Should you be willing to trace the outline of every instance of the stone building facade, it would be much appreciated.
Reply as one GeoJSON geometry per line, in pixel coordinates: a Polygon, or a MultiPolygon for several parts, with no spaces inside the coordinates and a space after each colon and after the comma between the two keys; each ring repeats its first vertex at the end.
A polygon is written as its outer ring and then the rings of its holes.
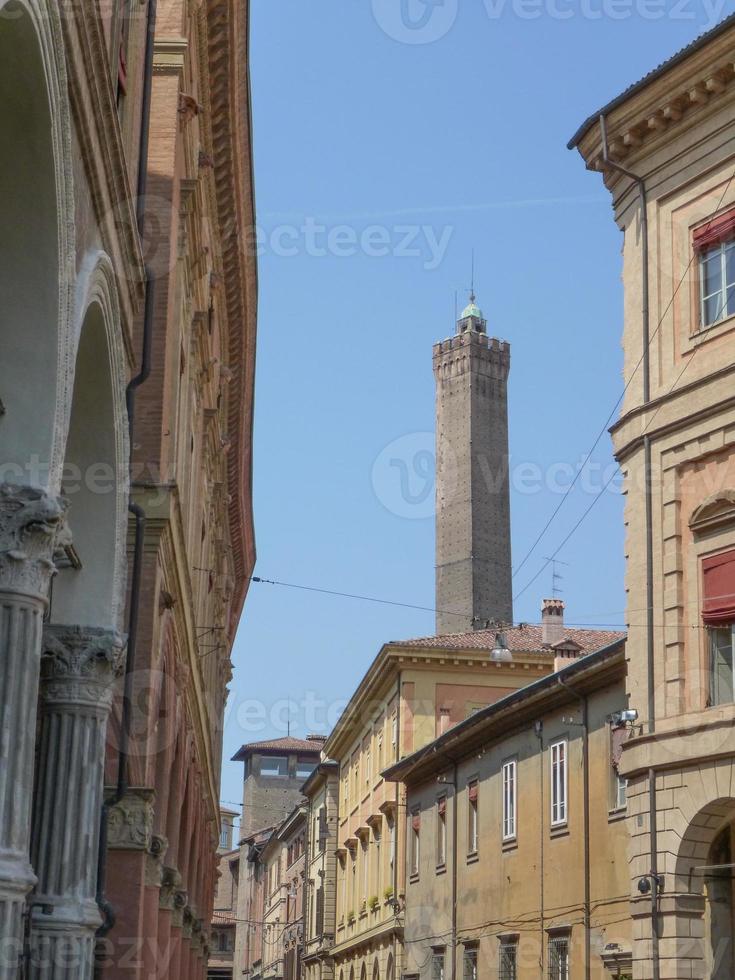
{"type": "Polygon", "coordinates": [[[601,172],[613,199],[615,218],[623,234],[625,396],[620,419],[613,428],[614,448],[625,477],[628,616],[630,622],[628,691],[641,722],[639,733],[626,744],[621,766],[629,781],[630,887],[634,934],[634,978],[708,977],[720,980],[735,975],[733,860],[735,805],[735,702],[733,680],[735,557],[735,148],[731,135],[735,106],[735,17],[731,16],[591,117],[572,139],[588,166],[601,172]]]}
{"type": "Polygon", "coordinates": [[[3,129],[1,198],[4,229],[0,249],[0,689],[2,761],[0,768],[0,978],[16,978],[23,957],[27,975],[90,980],[97,939],[97,974],[109,977],[204,976],[217,844],[221,726],[232,643],[254,559],[250,474],[256,308],[256,263],[246,243],[253,225],[246,4],[235,1],[59,4],[48,0],[0,0],[0,83],[3,129]]]}
{"type": "Polygon", "coordinates": [[[303,787],[307,805],[306,900],[304,914],[304,980],[333,980],[334,972],[331,951],[335,941],[337,860],[337,833],[339,814],[339,764],[332,760],[323,760],[303,787]]]}
{"type": "MultiPolygon", "coordinates": [[[[392,980],[404,972],[403,940],[406,893],[405,864],[406,843],[405,796],[401,788],[384,780],[383,770],[430,743],[479,710],[539,678],[552,674],[560,656],[574,658],[620,639],[621,634],[607,631],[565,629],[556,612],[553,625],[515,627],[500,635],[490,629],[388,644],[380,651],[325,744],[324,756],[339,766],[339,798],[336,829],[336,871],[334,919],[325,912],[324,936],[335,936],[328,955],[323,957],[327,972],[340,980],[392,980]]],[[[319,878],[308,877],[307,907],[316,904],[319,878]]],[[[310,798],[321,792],[317,780],[306,785],[310,798]]],[[[309,963],[310,976],[317,970],[309,963]]]]}
{"type": "Polygon", "coordinates": [[[273,833],[263,848],[260,856],[263,867],[264,890],[262,948],[260,977],[264,980],[300,980],[303,951],[304,877],[307,832],[306,808],[302,801],[273,833]]]}
{"type": "Polygon", "coordinates": [[[587,978],[609,980],[631,972],[631,927],[629,915],[625,782],[618,773],[616,748],[630,732],[618,713],[626,707],[624,641],[618,641],[603,650],[589,654],[495,702],[387,770],[384,778],[402,782],[406,789],[406,809],[400,818],[407,830],[403,977],[415,980],[498,978],[508,980],[587,978]]]}
{"type": "Polygon", "coordinates": [[[324,742],[324,737],[313,735],[305,739],[290,736],[244,744],[232,759],[244,762],[243,795],[240,841],[241,884],[238,895],[235,963],[239,975],[258,976],[262,973],[263,937],[263,914],[265,909],[267,882],[264,877],[263,850],[282,822],[299,807],[303,799],[302,787],[320,761],[324,742]]]}
{"type": "Polygon", "coordinates": [[[436,389],[436,628],[439,635],[513,622],[512,603],[507,383],[510,367],[510,344],[487,336],[487,324],[473,294],[457,322],[455,336],[433,346],[433,365],[436,389]]]}

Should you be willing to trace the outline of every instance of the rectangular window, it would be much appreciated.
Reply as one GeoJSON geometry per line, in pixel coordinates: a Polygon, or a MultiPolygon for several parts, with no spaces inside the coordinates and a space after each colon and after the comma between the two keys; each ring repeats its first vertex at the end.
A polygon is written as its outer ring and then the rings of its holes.
{"type": "Polygon", "coordinates": [[[372,777],[371,752],[370,744],[368,743],[365,750],[364,760],[365,776],[365,783],[368,788],[370,784],[372,777]]]}
{"type": "Polygon", "coordinates": [[[733,652],[735,648],[735,625],[728,625],[709,629],[710,662],[709,669],[709,705],[717,705],[731,703],[735,700],[735,681],[733,652]]]}
{"type": "Polygon", "coordinates": [[[623,747],[629,736],[630,732],[625,724],[610,727],[610,761],[611,789],[610,810],[620,810],[626,807],[627,780],[619,773],[618,768],[622,755],[623,747]]]}
{"type": "Polygon", "coordinates": [[[220,849],[227,849],[229,845],[229,828],[227,824],[223,824],[221,829],[220,840],[220,849]]]}
{"type": "Polygon", "coordinates": [[[260,767],[259,771],[261,776],[270,777],[288,777],[288,757],[263,757],[260,762],[260,767]]]}
{"type": "Polygon", "coordinates": [[[394,712],[391,719],[391,735],[392,745],[395,749],[398,744],[398,721],[397,712],[394,712]]]}
{"type": "Polygon", "coordinates": [[[503,824],[502,828],[503,840],[512,840],[516,836],[517,776],[517,763],[515,759],[504,762],[502,769],[503,791],[503,824]]]}
{"type": "Polygon", "coordinates": [[[476,946],[465,946],[463,957],[463,980],[478,980],[478,973],[477,969],[478,963],[478,950],[476,946]]]}
{"type": "Polygon", "coordinates": [[[296,774],[297,778],[307,780],[314,770],[314,763],[307,760],[298,760],[296,768],[296,774]]]}
{"type": "Polygon", "coordinates": [[[499,980],[517,980],[517,939],[513,938],[502,938],[500,943],[499,954],[499,967],[498,976],[499,980]]]}
{"type": "Polygon", "coordinates": [[[446,862],[447,828],[446,821],[447,798],[442,796],[437,802],[437,847],[436,860],[437,866],[444,866],[446,862]]]}
{"type": "Polygon", "coordinates": [[[550,745],[551,783],[551,826],[563,825],[567,820],[567,740],[561,740],[550,745]]]}
{"type": "Polygon", "coordinates": [[[563,936],[550,936],[548,943],[548,976],[549,980],[569,980],[569,938],[567,934],[563,936]]]}
{"type": "Polygon", "coordinates": [[[410,821],[410,872],[412,876],[418,876],[420,867],[420,831],[421,817],[419,809],[411,812],[410,821]]]}
{"type": "Polygon", "coordinates": [[[432,951],[432,963],[431,976],[432,980],[444,980],[445,966],[445,950],[442,946],[441,948],[434,948],[432,951]]]}
{"type": "Polygon", "coordinates": [[[383,731],[379,729],[377,736],[377,761],[378,773],[382,772],[383,766],[383,761],[384,757],[383,750],[383,731]]]}
{"type": "Polygon", "coordinates": [[[476,780],[468,783],[468,854],[473,855],[477,853],[478,847],[478,834],[479,820],[478,807],[479,785],[476,780]]]}
{"type": "Polygon", "coordinates": [[[727,317],[735,314],[735,240],[731,239],[729,241],[721,242],[699,252],[701,304],[701,326],[705,327],[710,326],[727,317]]]}

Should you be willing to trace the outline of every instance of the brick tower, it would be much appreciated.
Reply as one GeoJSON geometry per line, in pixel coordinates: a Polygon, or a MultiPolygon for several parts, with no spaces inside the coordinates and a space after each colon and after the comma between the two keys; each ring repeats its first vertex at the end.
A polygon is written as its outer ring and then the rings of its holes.
{"type": "Polygon", "coordinates": [[[436,382],[436,632],[441,634],[485,628],[493,622],[512,623],[511,555],[508,446],[507,381],[510,365],[510,344],[487,336],[487,325],[472,293],[469,304],[458,319],[455,336],[433,346],[433,366],[436,382]]]}

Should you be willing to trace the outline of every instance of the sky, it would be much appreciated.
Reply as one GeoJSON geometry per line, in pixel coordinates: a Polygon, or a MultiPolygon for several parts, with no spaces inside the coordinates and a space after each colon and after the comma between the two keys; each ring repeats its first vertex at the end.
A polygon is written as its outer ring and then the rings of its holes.
{"type": "MultiPolygon", "coordinates": [[[[557,590],[566,603],[567,623],[625,623],[622,501],[616,479],[596,498],[615,470],[609,436],[604,431],[586,469],[530,557],[528,552],[610,417],[621,393],[621,239],[602,180],[565,146],[580,122],[733,9],[720,0],[251,0],[251,60],[260,291],[255,416],[254,476],[257,576],[273,581],[388,600],[392,605],[252,582],[233,653],[234,670],[224,732],[225,761],[244,743],[287,733],[327,732],[384,642],[433,633],[434,576],[432,344],[453,334],[455,308],[467,303],[473,249],[475,289],[491,335],[510,341],[513,356],[509,386],[512,532],[516,621],[539,622],[541,599],[557,590]],[[558,554],[559,565],[543,567],[595,499],[593,507],[558,554]]],[[[224,762],[222,799],[241,801],[242,763],[224,762]]]]}

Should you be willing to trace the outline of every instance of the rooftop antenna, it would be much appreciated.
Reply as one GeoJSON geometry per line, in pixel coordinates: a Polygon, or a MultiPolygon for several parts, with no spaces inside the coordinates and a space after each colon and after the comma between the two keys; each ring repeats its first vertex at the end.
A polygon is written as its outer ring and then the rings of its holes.
{"type": "Polygon", "coordinates": [[[552,557],[548,557],[541,556],[548,562],[552,563],[552,596],[555,598],[561,596],[563,590],[558,583],[562,582],[564,577],[558,572],[557,567],[559,564],[568,567],[569,563],[560,560],[552,557]]]}
{"type": "Polygon", "coordinates": [[[474,247],[471,251],[471,281],[470,300],[471,304],[475,302],[474,281],[474,247]]]}

